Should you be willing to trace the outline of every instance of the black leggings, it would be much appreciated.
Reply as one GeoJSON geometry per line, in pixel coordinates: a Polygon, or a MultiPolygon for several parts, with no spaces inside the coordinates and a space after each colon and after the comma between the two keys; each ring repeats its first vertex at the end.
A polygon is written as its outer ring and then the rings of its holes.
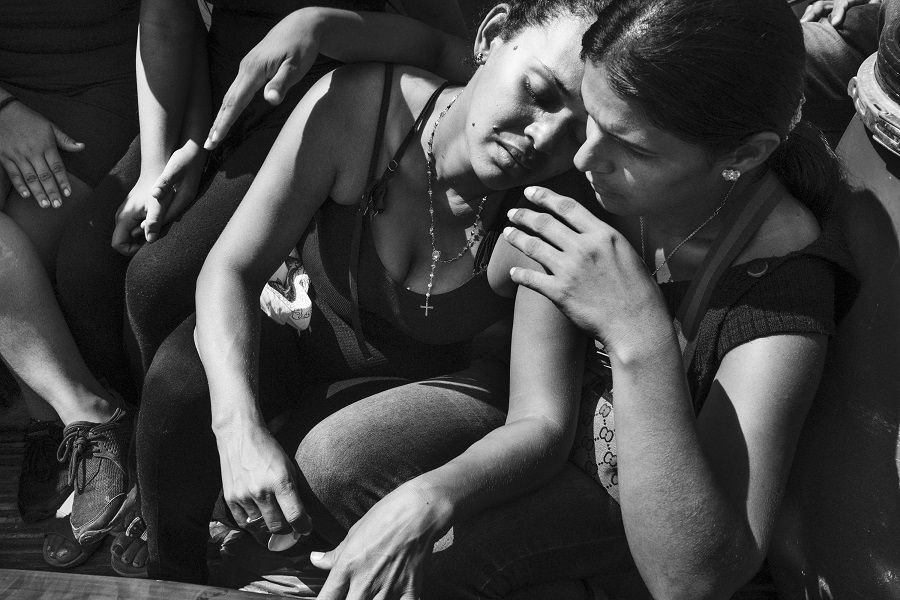
{"type": "Polygon", "coordinates": [[[129,362],[123,349],[127,342],[133,342],[134,372],[145,373],[156,351],[166,337],[194,311],[195,284],[205,258],[244,196],[279,132],[279,124],[249,133],[220,164],[209,167],[196,201],[181,217],[166,228],[157,242],[144,245],[131,260],[111,249],[110,242],[115,223],[115,212],[135,182],[139,173],[140,149],[137,139],[115,170],[101,183],[93,200],[94,206],[89,217],[73,223],[67,232],[61,246],[58,278],[61,304],[76,341],[92,371],[108,380],[128,397],[136,399],[135,386],[127,375],[129,362]],[[123,340],[123,325],[126,314],[132,335],[123,340]]]}
{"type": "MultiPolygon", "coordinates": [[[[314,347],[304,352],[293,329],[261,319],[258,403],[267,421],[288,408],[295,409],[276,437],[289,456],[295,455],[301,472],[300,493],[318,534],[336,546],[351,525],[377,501],[401,483],[450,460],[504,421],[508,368],[503,361],[485,358],[465,375],[413,383],[387,370],[383,374],[339,382],[318,381],[314,347]]],[[[159,349],[147,374],[136,433],[142,512],[148,526],[150,577],[202,583],[206,577],[205,543],[208,537],[208,522],[221,485],[220,467],[215,437],[210,429],[211,417],[207,380],[193,341],[194,317],[181,324],[159,349]]]]}

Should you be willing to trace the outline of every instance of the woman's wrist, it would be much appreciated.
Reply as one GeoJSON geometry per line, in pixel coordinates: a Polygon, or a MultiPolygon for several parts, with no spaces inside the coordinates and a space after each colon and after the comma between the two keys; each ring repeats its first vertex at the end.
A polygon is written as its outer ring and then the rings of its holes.
{"type": "Polygon", "coordinates": [[[440,488],[431,485],[423,475],[399,486],[396,491],[407,494],[416,499],[422,519],[429,527],[435,535],[440,535],[450,527],[455,510],[453,503],[446,491],[442,492],[440,488]]]}

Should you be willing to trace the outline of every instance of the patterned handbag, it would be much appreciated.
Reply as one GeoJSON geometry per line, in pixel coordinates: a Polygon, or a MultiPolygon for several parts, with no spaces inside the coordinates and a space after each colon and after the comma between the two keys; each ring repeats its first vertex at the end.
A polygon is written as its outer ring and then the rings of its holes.
{"type": "MultiPolygon", "coordinates": [[[[677,317],[673,321],[682,353],[682,367],[686,372],[693,359],[699,325],[719,278],[738,256],[781,197],[781,185],[773,175],[767,174],[760,183],[752,198],[733,215],[711,247],[696,276],[692,281],[679,307],[677,317]]],[[[612,372],[608,354],[604,351],[603,344],[597,341],[589,349],[585,362],[581,399],[576,426],[575,438],[569,459],[603,486],[615,501],[619,503],[618,457],[614,413],[612,372]]]]}

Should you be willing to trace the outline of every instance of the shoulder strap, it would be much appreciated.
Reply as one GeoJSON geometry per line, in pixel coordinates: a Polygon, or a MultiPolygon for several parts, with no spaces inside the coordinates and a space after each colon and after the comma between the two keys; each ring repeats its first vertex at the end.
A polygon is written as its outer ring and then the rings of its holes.
{"type": "Polygon", "coordinates": [[[684,371],[688,370],[693,359],[699,326],[720,278],[741,252],[777,204],[781,196],[781,184],[773,174],[767,173],[751,198],[733,215],[708,252],[700,268],[697,276],[693,278],[686,294],[679,306],[678,313],[676,318],[680,326],[679,339],[682,349],[682,360],[684,371]]]}
{"type": "Polygon", "coordinates": [[[367,214],[373,217],[383,210],[387,184],[397,169],[399,162],[412,140],[420,133],[428,116],[432,111],[441,92],[451,84],[445,82],[433,92],[382,174],[378,179],[374,181],[378,160],[383,139],[392,85],[393,67],[392,63],[385,63],[385,76],[380,111],[367,179],[368,187],[357,206],[350,252],[349,271],[349,284],[352,306],[352,320],[357,342],[365,359],[373,358],[363,335],[360,313],[358,283],[359,260],[362,232],[363,218],[367,214]]]}
{"type": "Polygon", "coordinates": [[[393,74],[393,63],[385,63],[385,73],[379,113],[367,177],[367,186],[370,186],[363,195],[357,207],[354,222],[354,227],[349,259],[349,286],[352,304],[351,311],[352,324],[359,347],[365,359],[372,358],[363,334],[359,307],[358,276],[360,243],[361,237],[363,217],[374,193],[373,181],[376,171],[390,102],[393,74]]]}

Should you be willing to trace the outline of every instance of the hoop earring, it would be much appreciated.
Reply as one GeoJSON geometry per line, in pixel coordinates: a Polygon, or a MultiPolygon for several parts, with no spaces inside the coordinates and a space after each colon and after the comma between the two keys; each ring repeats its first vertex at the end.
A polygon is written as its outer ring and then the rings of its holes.
{"type": "Polygon", "coordinates": [[[732,182],[737,181],[741,175],[740,171],[736,169],[724,169],[721,174],[724,180],[732,182]]]}
{"type": "Polygon", "coordinates": [[[486,60],[485,61],[484,51],[480,51],[475,54],[473,59],[476,65],[481,65],[485,64],[486,60]]]}

